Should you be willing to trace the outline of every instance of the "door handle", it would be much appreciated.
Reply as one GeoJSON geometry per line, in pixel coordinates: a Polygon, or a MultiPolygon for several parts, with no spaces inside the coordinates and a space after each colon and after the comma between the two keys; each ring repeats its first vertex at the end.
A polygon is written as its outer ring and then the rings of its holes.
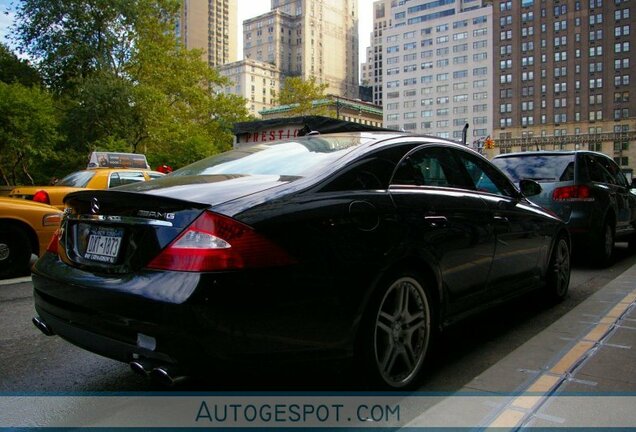
{"type": "Polygon", "coordinates": [[[497,222],[505,223],[509,223],[509,219],[507,217],[503,216],[494,216],[493,219],[497,222]]]}

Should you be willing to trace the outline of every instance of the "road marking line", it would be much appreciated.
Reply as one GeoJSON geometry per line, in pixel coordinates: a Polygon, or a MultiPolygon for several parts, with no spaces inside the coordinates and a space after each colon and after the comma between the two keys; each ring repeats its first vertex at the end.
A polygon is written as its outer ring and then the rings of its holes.
{"type": "MultiPolygon", "coordinates": [[[[602,317],[592,330],[583,337],[564,355],[558,361],[549,371],[538,376],[534,382],[530,384],[524,393],[540,393],[540,395],[519,396],[512,400],[508,407],[497,416],[486,428],[497,427],[513,428],[520,427],[526,419],[537,415],[538,410],[544,402],[561,384],[565,379],[574,380],[567,376],[575,370],[577,365],[589,355],[614,328],[618,327],[618,322],[628,309],[636,303],[636,288],[617,303],[609,312],[602,317]]],[[[591,386],[597,383],[590,382],[591,386]]]]}
{"type": "Polygon", "coordinates": [[[611,328],[613,324],[599,324],[583,338],[584,341],[599,342],[602,338],[611,328]]]}
{"type": "Polygon", "coordinates": [[[565,355],[561,359],[550,371],[555,374],[561,375],[568,371],[569,368],[578,362],[580,358],[596,345],[592,342],[584,341],[580,341],[565,355]]]}
{"type": "Polygon", "coordinates": [[[549,391],[561,380],[559,376],[544,374],[538,378],[526,391],[529,392],[538,392],[545,393],[549,391]]]}
{"type": "Polygon", "coordinates": [[[511,409],[507,409],[499,415],[488,427],[497,428],[504,427],[509,428],[514,427],[519,424],[521,420],[525,417],[525,413],[511,409]]]}

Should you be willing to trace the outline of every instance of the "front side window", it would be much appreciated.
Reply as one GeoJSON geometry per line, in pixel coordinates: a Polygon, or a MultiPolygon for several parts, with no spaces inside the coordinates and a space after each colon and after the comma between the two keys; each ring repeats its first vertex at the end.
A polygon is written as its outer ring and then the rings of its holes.
{"type": "Polygon", "coordinates": [[[510,197],[514,197],[516,194],[514,187],[503,175],[486,162],[473,155],[463,151],[457,153],[467,171],[473,183],[473,188],[478,191],[485,192],[510,197]]]}

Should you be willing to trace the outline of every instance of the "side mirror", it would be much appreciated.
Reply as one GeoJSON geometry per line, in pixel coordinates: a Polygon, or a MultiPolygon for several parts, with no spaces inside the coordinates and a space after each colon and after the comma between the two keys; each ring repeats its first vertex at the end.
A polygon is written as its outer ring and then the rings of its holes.
{"type": "Polygon", "coordinates": [[[520,190],[524,196],[529,197],[536,196],[542,192],[542,187],[537,181],[528,179],[522,179],[519,183],[520,190]]]}

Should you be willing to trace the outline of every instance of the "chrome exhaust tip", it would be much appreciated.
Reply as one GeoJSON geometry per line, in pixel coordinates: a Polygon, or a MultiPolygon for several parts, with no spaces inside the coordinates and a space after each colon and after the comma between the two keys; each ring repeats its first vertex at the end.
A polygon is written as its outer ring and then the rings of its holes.
{"type": "Polygon", "coordinates": [[[37,328],[44,334],[47,336],[51,336],[55,335],[55,333],[40,317],[36,316],[32,318],[32,322],[35,326],[37,328]]]}
{"type": "Polygon", "coordinates": [[[129,363],[131,370],[137,374],[143,376],[149,376],[152,370],[152,365],[151,365],[146,362],[145,362],[137,360],[129,363]]]}
{"type": "Polygon", "coordinates": [[[172,386],[185,381],[189,378],[188,376],[180,375],[176,369],[166,366],[161,366],[159,367],[155,367],[150,373],[150,377],[156,381],[164,385],[168,386],[172,386]]]}

